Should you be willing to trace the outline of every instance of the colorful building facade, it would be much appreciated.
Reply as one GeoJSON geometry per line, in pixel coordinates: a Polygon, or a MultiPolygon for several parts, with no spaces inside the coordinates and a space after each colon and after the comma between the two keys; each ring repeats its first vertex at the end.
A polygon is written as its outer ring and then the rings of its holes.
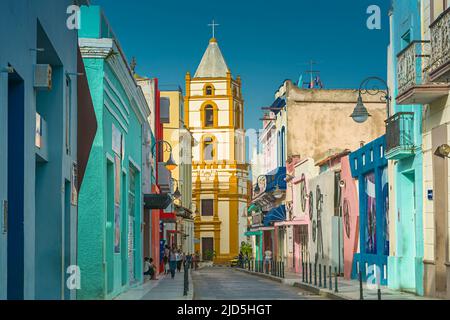
{"type": "Polygon", "coordinates": [[[142,233],[143,212],[142,177],[143,126],[150,114],[149,108],[141,89],[137,84],[117,40],[99,6],[83,6],[81,11],[82,25],[79,35],[79,40],[98,123],[98,130],[90,156],[85,176],[85,185],[79,196],[78,243],[78,263],[81,270],[81,288],[78,293],[79,299],[105,299],[114,297],[143,280],[142,233]]]}
{"type": "Polygon", "coordinates": [[[192,167],[193,197],[197,213],[195,217],[195,250],[199,252],[203,259],[219,262],[226,262],[238,255],[241,242],[245,240],[244,234],[246,227],[248,165],[246,161],[244,123],[244,106],[240,78],[233,79],[230,71],[224,59],[216,39],[212,38],[194,76],[186,74],[186,88],[184,122],[192,133],[193,137],[198,143],[193,149],[192,167]]]}
{"type": "Polygon", "coordinates": [[[385,136],[381,136],[350,154],[350,163],[352,176],[358,180],[359,206],[359,252],[355,254],[352,269],[352,278],[357,280],[360,272],[363,280],[373,282],[375,278],[383,285],[387,285],[388,281],[388,267],[389,245],[390,236],[389,231],[389,191],[387,161],[385,157],[386,143],[385,136]]]}
{"type": "MultiPolygon", "coordinates": [[[[391,108],[391,116],[386,123],[386,157],[389,161],[390,177],[390,200],[391,206],[389,218],[390,224],[390,244],[388,268],[388,286],[393,289],[409,291],[423,295],[423,252],[424,248],[423,231],[423,185],[422,124],[422,105],[398,103],[394,98],[391,108]]],[[[390,18],[391,24],[391,43],[389,49],[389,70],[392,95],[398,97],[405,93],[408,81],[402,74],[392,71],[397,70],[402,72],[409,68],[414,68],[415,74],[422,73],[422,58],[417,57],[422,55],[421,28],[421,1],[393,1],[390,18]],[[414,56],[414,63],[409,59],[414,56]]]]}
{"type": "Polygon", "coordinates": [[[77,215],[78,197],[85,167],[85,156],[89,152],[96,125],[89,93],[85,86],[84,67],[78,55],[78,42],[77,31],[66,28],[67,8],[73,1],[8,1],[3,3],[0,13],[0,39],[3,44],[0,51],[0,177],[0,299],[44,299],[55,300],[76,298],[76,281],[69,287],[66,282],[70,275],[76,273],[77,257],[77,215]],[[80,133],[78,120],[84,121],[84,131],[80,133]],[[43,10],[51,6],[53,10],[43,10]]]}
{"type": "MultiPolygon", "coordinates": [[[[422,130],[413,134],[416,143],[421,139],[422,165],[422,176],[423,184],[417,193],[421,195],[420,207],[414,208],[415,212],[423,212],[421,220],[416,214],[414,227],[409,224],[417,243],[408,250],[416,250],[408,255],[420,260],[422,252],[418,251],[417,242],[423,236],[423,268],[417,260],[415,270],[404,274],[411,274],[405,280],[409,288],[416,284],[415,291],[430,296],[445,298],[450,298],[449,235],[449,219],[448,162],[446,150],[449,143],[448,126],[450,122],[448,112],[450,87],[448,82],[450,78],[449,67],[450,63],[448,45],[450,41],[448,34],[448,24],[450,20],[450,3],[446,1],[421,0],[414,3],[401,3],[395,0],[392,18],[394,27],[399,23],[403,10],[409,11],[409,20],[415,23],[412,27],[409,22],[405,27],[410,29],[409,45],[396,56],[397,69],[392,71],[396,73],[398,91],[395,98],[397,106],[409,108],[413,105],[423,105],[415,107],[414,118],[417,114],[417,109],[423,109],[418,122],[422,123],[422,130]],[[422,230],[418,230],[422,220],[422,230]],[[420,273],[423,272],[423,281],[420,273]],[[423,289],[419,286],[423,283],[423,289]]],[[[391,37],[399,38],[401,29],[397,27],[391,31],[391,37]]],[[[409,181],[415,177],[408,176],[409,181]]],[[[402,144],[408,147],[408,142],[402,144]]]]}

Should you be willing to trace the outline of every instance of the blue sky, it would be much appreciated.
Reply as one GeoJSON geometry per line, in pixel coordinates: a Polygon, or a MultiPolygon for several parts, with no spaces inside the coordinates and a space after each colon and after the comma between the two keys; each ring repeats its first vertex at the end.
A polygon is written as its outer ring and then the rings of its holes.
{"type": "Polygon", "coordinates": [[[389,38],[388,10],[390,0],[291,0],[277,1],[229,0],[225,1],[185,0],[162,1],[150,0],[95,0],[91,2],[102,6],[129,60],[135,55],[138,65],[136,70],[139,74],[159,78],[163,89],[173,85],[179,85],[184,89],[184,77],[187,71],[194,73],[211,37],[211,28],[207,26],[214,18],[219,25],[216,35],[227,63],[234,76],[242,76],[245,105],[245,128],[260,128],[261,107],[270,105],[274,99],[274,93],[285,79],[298,80],[300,74],[309,68],[308,63],[311,59],[319,62],[314,68],[321,71],[321,78],[326,88],[356,88],[365,77],[374,75],[386,78],[386,55],[389,38]],[[367,15],[366,11],[369,5],[379,5],[382,12],[382,30],[369,30],[366,26],[367,15]]]}

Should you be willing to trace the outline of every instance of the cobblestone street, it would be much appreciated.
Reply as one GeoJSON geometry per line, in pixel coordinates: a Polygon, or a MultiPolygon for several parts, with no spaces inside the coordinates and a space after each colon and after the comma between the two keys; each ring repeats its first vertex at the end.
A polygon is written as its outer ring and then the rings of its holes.
{"type": "Polygon", "coordinates": [[[325,299],[322,297],[311,294],[300,289],[255,276],[243,273],[231,268],[223,267],[211,267],[192,272],[192,276],[194,283],[194,300],[237,300],[241,299],[252,300],[292,300],[325,299]]]}

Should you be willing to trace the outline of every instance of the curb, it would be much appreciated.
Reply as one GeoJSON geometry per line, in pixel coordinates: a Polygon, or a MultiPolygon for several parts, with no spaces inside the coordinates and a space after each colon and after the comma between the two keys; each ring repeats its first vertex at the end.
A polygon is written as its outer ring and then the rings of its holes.
{"type": "Polygon", "coordinates": [[[281,278],[276,277],[269,274],[253,272],[254,271],[249,271],[245,269],[236,268],[235,270],[245,273],[257,276],[271,280],[281,283],[284,283],[283,279],[281,278]]]}
{"type": "Polygon", "coordinates": [[[187,299],[190,300],[194,300],[194,285],[192,275],[192,268],[191,270],[190,268],[191,272],[189,272],[189,285],[187,299]]]}
{"type": "Polygon", "coordinates": [[[322,289],[308,284],[296,282],[292,285],[294,286],[318,295],[335,300],[353,300],[349,298],[334,292],[327,289],[322,289]]]}
{"type": "MultiPolygon", "coordinates": [[[[326,289],[322,289],[311,285],[297,282],[293,282],[295,283],[291,286],[297,287],[304,290],[312,293],[318,295],[335,300],[353,300],[349,298],[326,289]]],[[[283,284],[287,284],[286,283],[285,279],[280,278],[273,276],[269,274],[262,273],[258,273],[244,269],[235,268],[237,271],[257,276],[275,281],[283,284]]]]}

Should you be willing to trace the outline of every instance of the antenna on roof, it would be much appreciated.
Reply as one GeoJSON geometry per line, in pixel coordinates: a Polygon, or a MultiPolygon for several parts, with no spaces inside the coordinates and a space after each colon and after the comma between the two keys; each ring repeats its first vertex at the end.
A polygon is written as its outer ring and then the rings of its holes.
{"type": "Polygon", "coordinates": [[[324,86],[322,81],[321,80],[320,75],[320,71],[316,70],[314,70],[314,65],[318,64],[319,63],[313,60],[309,60],[308,65],[310,66],[309,70],[305,71],[304,73],[308,74],[310,79],[308,80],[310,81],[303,81],[303,74],[301,75],[299,79],[298,86],[299,88],[314,89],[322,89],[324,86]]]}

